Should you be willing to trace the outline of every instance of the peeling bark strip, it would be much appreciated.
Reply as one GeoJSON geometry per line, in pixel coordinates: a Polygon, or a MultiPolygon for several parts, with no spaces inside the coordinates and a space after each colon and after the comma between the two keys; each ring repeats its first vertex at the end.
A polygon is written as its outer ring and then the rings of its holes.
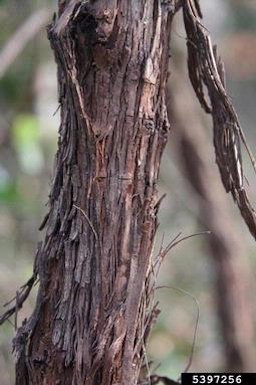
{"type": "Polygon", "coordinates": [[[166,142],[169,128],[165,102],[165,90],[167,71],[169,34],[174,8],[172,1],[148,0],[103,0],[89,1],[61,0],[59,4],[59,15],[49,28],[49,36],[58,67],[59,99],[61,106],[61,121],[55,171],[49,202],[50,210],[42,227],[46,226],[46,235],[37,257],[36,268],[40,281],[40,286],[36,308],[30,320],[21,327],[14,342],[17,358],[17,385],[72,385],[107,385],[112,384],[133,385],[137,383],[144,356],[144,345],[153,316],[149,308],[149,282],[152,247],[157,225],[158,200],[156,186],[162,152],[166,142]]]}
{"type": "Polygon", "coordinates": [[[244,179],[242,161],[240,149],[240,139],[245,146],[253,165],[254,169],[256,164],[252,154],[248,146],[237,116],[236,112],[229,98],[225,87],[224,70],[224,66],[221,60],[217,55],[216,48],[212,46],[210,36],[206,28],[202,25],[201,21],[202,15],[197,0],[184,0],[183,7],[183,12],[186,31],[187,35],[188,59],[188,66],[190,79],[200,102],[205,111],[212,114],[214,129],[214,143],[216,154],[216,159],[220,172],[223,184],[227,192],[231,192],[234,200],[237,204],[244,219],[252,235],[256,238],[256,216],[255,211],[249,201],[247,193],[244,186],[244,179]],[[210,97],[211,106],[209,106],[203,91],[205,85],[210,97]]]}

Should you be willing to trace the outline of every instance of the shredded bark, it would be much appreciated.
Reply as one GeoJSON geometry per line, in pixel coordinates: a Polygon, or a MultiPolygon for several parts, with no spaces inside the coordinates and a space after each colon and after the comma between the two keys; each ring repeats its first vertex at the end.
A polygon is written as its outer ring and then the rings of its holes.
{"type": "Polygon", "coordinates": [[[159,311],[153,302],[152,250],[157,226],[157,213],[160,205],[156,187],[162,153],[167,140],[169,128],[165,99],[171,21],[176,9],[173,1],[127,1],[119,0],[85,1],[59,1],[59,11],[48,31],[58,68],[59,100],[61,107],[61,121],[55,169],[49,201],[49,212],[40,228],[46,231],[44,242],[39,251],[36,271],[40,282],[36,308],[29,320],[19,329],[14,344],[17,360],[17,376],[16,385],[42,384],[81,385],[129,385],[138,383],[141,369],[145,362],[145,344],[159,311]]]}
{"type": "MultiPolygon", "coordinates": [[[[159,311],[153,301],[155,272],[151,254],[157,226],[158,199],[156,186],[162,153],[166,143],[169,126],[166,108],[165,91],[169,50],[169,35],[173,14],[182,6],[187,34],[188,62],[190,78],[199,100],[205,110],[213,115],[216,156],[224,186],[233,196],[252,234],[256,236],[255,214],[245,191],[240,145],[240,140],[246,143],[235,111],[225,89],[222,64],[212,46],[208,32],[201,23],[201,13],[198,1],[146,0],[128,2],[124,0],[81,1],[77,0],[59,0],[59,10],[48,30],[58,69],[59,101],[61,108],[61,121],[55,169],[49,201],[49,212],[40,227],[46,229],[45,239],[39,249],[34,271],[34,280],[38,276],[40,284],[35,311],[19,329],[13,344],[17,359],[16,374],[16,385],[44,384],[67,385],[132,385],[143,382],[139,376],[145,360],[145,344],[159,311]],[[204,94],[204,86],[208,89],[210,104],[204,94]]],[[[176,383],[165,377],[154,376],[151,382],[176,383]]],[[[30,283],[21,302],[17,302],[15,309],[21,305],[29,293],[30,283]]],[[[150,385],[150,378],[143,380],[150,385]]]]}
{"type": "Polygon", "coordinates": [[[201,20],[202,16],[198,2],[191,0],[185,0],[183,4],[183,12],[185,27],[187,35],[188,61],[188,67],[190,79],[197,96],[202,106],[207,113],[211,113],[213,119],[214,143],[216,155],[216,159],[220,172],[223,184],[227,192],[231,192],[234,200],[238,206],[242,216],[252,235],[256,238],[256,220],[255,211],[248,198],[248,194],[245,187],[245,183],[240,146],[240,141],[244,144],[251,160],[252,164],[255,170],[255,161],[247,143],[235,110],[229,97],[225,85],[225,79],[224,65],[221,59],[217,54],[217,49],[212,45],[210,35],[206,28],[203,25],[201,20]],[[208,91],[210,104],[204,94],[205,87],[208,91]]]}

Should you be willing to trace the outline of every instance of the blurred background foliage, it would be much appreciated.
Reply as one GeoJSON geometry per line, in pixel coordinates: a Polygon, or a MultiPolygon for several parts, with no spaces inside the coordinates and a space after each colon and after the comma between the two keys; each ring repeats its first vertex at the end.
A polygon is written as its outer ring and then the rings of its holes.
{"type": "MultiPolygon", "coordinates": [[[[0,296],[2,305],[14,295],[16,291],[31,275],[37,242],[41,237],[38,228],[45,212],[55,151],[57,146],[57,132],[59,121],[56,80],[56,68],[47,38],[46,30],[42,27],[31,39],[0,79],[0,296]]],[[[187,240],[175,248],[165,260],[159,279],[159,284],[171,287],[157,290],[157,295],[162,312],[156,325],[148,349],[148,360],[154,359],[153,368],[159,364],[158,373],[175,378],[183,371],[189,359],[197,317],[197,307],[191,295],[196,297],[200,307],[200,317],[193,361],[191,370],[206,371],[223,370],[224,364],[223,336],[220,331],[220,322],[216,308],[215,289],[215,273],[212,260],[207,255],[205,235],[187,240]],[[176,289],[181,288],[190,295],[176,289]]],[[[206,25],[212,34],[226,65],[229,93],[237,109],[251,146],[254,151],[256,140],[255,130],[256,112],[256,2],[249,0],[201,0],[206,25]]],[[[189,184],[180,164],[175,142],[170,134],[170,144],[165,153],[160,176],[160,193],[167,193],[160,212],[160,223],[155,250],[157,254],[163,236],[165,245],[180,232],[187,235],[207,228],[198,225],[199,211],[198,198],[189,184]]],[[[4,47],[15,32],[32,14],[43,7],[53,11],[57,1],[33,0],[0,0],[0,58],[4,47]]],[[[0,330],[0,363],[1,385],[10,385],[13,381],[14,368],[11,353],[11,341],[15,332],[12,323],[6,323],[0,330]]],[[[255,245],[230,198],[227,204],[231,213],[230,226],[239,228],[237,234],[244,247],[243,259],[248,260],[251,271],[255,272],[255,245]]],[[[177,17],[172,36],[173,45],[184,53],[186,43],[181,18],[177,17]]],[[[29,315],[34,305],[35,291],[18,316],[18,324],[29,315]]],[[[246,159],[245,164],[254,202],[255,179],[246,159]]],[[[211,121],[202,115],[202,120],[211,144],[211,121]]],[[[175,71],[172,58],[170,82],[175,71]]],[[[214,152],[212,148],[211,161],[212,167],[216,167],[214,163],[214,152]]]]}

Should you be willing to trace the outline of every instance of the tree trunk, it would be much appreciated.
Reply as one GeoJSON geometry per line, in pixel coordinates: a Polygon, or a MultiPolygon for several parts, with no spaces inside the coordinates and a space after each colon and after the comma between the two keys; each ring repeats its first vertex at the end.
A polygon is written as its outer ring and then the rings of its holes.
{"type": "Polygon", "coordinates": [[[17,354],[16,385],[72,385],[112,384],[133,385],[137,383],[144,356],[144,345],[153,316],[149,301],[151,258],[152,247],[157,225],[158,202],[156,185],[161,157],[169,129],[165,101],[170,23],[174,10],[170,2],[155,0],[105,0],[87,1],[65,0],[59,2],[59,14],[49,28],[49,36],[58,67],[59,99],[61,106],[61,122],[55,169],[49,201],[49,212],[42,226],[46,228],[45,238],[38,250],[34,271],[39,274],[40,286],[35,311],[19,330],[14,345],[17,354]]]}
{"type": "Polygon", "coordinates": [[[170,91],[170,113],[175,125],[173,141],[186,176],[195,191],[195,197],[198,201],[200,210],[199,219],[204,228],[211,231],[211,235],[206,238],[209,255],[212,259],[216,278],[216,288],[215,293],[224,350],[223,371],[242,372],[251,371],[255,368],[254,327],[252,310],[253,306],[253,300],[251,294],[253,290],[253,280],[246,256],[245,248],[241,241],[241,235],[234,224],[234,220],[229,210],[228,201],[225,196],[217,170],[211,163],[210,155],[211,151],[207,143],[207,136],[204,132],[200,109],[189,84],[185,79],[185,71],[182,71],[182,56],[178,54],[179,61],[175,64],[175,75],[172,80],[172,87],[170,91]],[[186,113],[184,116],[184,105],[186,105],[186,113]]]}

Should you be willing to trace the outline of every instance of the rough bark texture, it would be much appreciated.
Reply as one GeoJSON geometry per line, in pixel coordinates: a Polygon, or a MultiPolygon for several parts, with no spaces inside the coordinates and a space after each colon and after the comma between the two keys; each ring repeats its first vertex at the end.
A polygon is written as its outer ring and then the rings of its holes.
{"type": "Polygon", "coordinates": [[[105,0],[87,1],[59,1],[59,12],[49,29],[49,36],[58,67],[59,99],[61,106],[61,122],[55,170],[49,201],[49,213],[41,227],[46,229],[45,239],[38,249],[35,270],[39,275],[40,285],[36,308],[32,316],[19,330],[14,345],[17,357],[17,385],[72,385],[102,385],[113,384],[136,385],[144,356],[144,345],[152,317],[148,296],[152,247],[157,225],[158,202],[156,185],[161,157],[169,128],[165,103],[165,89],[167,74],[169,31],[174,8],[171,1],[149,0],[105,0]]]}
{"type": "Polygon", "coordinates": [[[215,294],[218,311],[225,357],[222,370],[236,372],[253,371],[255,366],[254,330],[253,313],[253,300],[251,294],[253,290],[253,280],[248,263],[245,257],[246,252],[241,242],[241,236],[233,223],[233,219],[228,208],[228,202],[221,184],[217,170],[211,163],[211,150],[207,142],[208,138],[204,131],[202,119],[197,101],[193,97],[193,92],[185,78],[185,73],[182,69],[182,56],[176,55],[181,60],[173,65],[175,74],[172,78],[172,87],[170,91],[170,115],[173,121],[174,129],[173,141],[186,176],[195,191],[195,198],[198,202],[200,210],[199,219],[204,229],[211,230],[211,236],[207,237],[206,241],[216,274],[216,289],[215,294]],[[184,114],[184,106],[186,106],[186,114],[184,114]]]}

